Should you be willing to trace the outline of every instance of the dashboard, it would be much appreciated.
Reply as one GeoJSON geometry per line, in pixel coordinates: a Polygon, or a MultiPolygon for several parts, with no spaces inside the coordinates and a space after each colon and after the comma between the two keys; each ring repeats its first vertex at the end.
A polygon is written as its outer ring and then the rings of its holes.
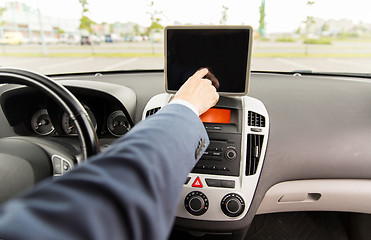
{"type": "MultiPolygon", "coordinates": [[[[227,110],[227,120],[204,119],[204,124],[211,140],[209,148],[190,174],[183,187],[178,207],[175,227],[195,233],[228,233],[247,229],[255,215],[295,211],[338,211],[364,213],[371,213],[371,209],[367,204],[371,198],[371,192],[366,190],[371,188],[371,152],[370,148],[371,138],[371,83],[368,78],[327,75],[252,72],[250,80],[250,91],[247,97],[221,97],[214,109],[227,110]]],[[[154,114],[169,101],[172,95],[164,92],[164,71],[135,71],[99,74],[91,73],[76,75],[56,75],[51,77],[64,85],[89,109],[96,120],[97,132],[100,141],[108,140],[108,144],[139,122],[154,114]],[[120,119],[118,125],[127,130],[116,134],[111,128],[116,117],[120,119]]],[[[52,137],[72,137],[62,126],[72,127],[69,121],[63,118],[63,112],[49,104],[47,99],[26,88],[10,86],[0,86],[2,111],[0,115],[1,136],[33,135],[39,138],[52,137]],[[38,125],[47,127],[39,134],[34,128],[38,125]],[[53,127],[47,125],[46,110],[53,127]],[[15,99],[22,99],[23,104],[15,99]]]]}
{"type": "MultiPolygon", "coordinates": [[[[22,136],[31,136],[48,137],[53,136],[62,137],[77,136],[77,128],[72,118],[59,106],[41,93],[29,88],[23,87],[18,87],[2,93],[1,104],[5,115],[9,123],[14,129],[15,133],[22,136]]],[[[131,129],[134,125],[132,118],[136,99],[132,90],[123,86],[116,86],[112,84],[102,83],[94,84],[90,82],[79,82],[77,86],[70,82],[65,82],[67,87],[77,98],[82,103],[90,118],[97,135],[101,139],[105,139],[121,137],[131,129]],[[115,89],[115,92],[110,93],[109,89],[115,89]]]]}

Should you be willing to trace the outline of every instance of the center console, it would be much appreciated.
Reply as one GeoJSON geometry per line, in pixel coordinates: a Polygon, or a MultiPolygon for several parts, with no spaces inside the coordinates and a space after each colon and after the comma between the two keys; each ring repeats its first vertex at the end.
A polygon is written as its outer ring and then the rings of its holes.
{"type": "Polygon", "coordinates": [[[252,36],[252,28],[248,26],[171,26],[165,28],[165,65],[164,72],[166,93],[154,96],[147,104],[144,110],[142,119],[154,114],[168,103],[174,93],[200,68],[208,68],[208,73],[203,77],[210,80],[220,95],[219,102],[200,117],[209,136],[210,144],[185,181],[178,204],[177,213],[176,227],[190,231],[194,234],[202,234],[206,232],[233,233],[238,240],[244,236],[235,233],[248,229],[246,224],[240,224],[248,212],[254,196],[261,171],[267,146],[269,130],[269,117],[267,111],[262,102],[257,99],[247,96],[249,85],[252,36]]]}
{"type": "MultiPolygon", "coordinates": [[[[264,160],[267,145],[269,130],[269,116],[262,102],[254,98],[246,96],[238,97],[231,97],[221,96],[217,105],[207,112],[206,117],[202,115],[201,120],[203,121],[210,140],[210,145],[187,178],[182,191],[180,200],[178,204],[177,217],[181,218],[211,221],[233,221],[242,219],[246,214],[252,202],[264,160]]],[[[143,113],[143,119],[153,114],[168,103],[172,95],[165,93],[153,97],[147,104],[143,113]]]]}

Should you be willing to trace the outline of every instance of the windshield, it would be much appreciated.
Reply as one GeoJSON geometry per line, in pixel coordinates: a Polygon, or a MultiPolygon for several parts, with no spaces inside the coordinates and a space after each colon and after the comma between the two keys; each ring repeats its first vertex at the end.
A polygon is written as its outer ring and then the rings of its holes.
{"type": "Polygon", "coordinates": [[[5,1],[1,0],[0,5],[0,66],[23,68],[46,74],[81,72],[93,72],[117,70],[163,69],[164,61],[164,26],[172,25],[251,25],[254,29],[252,62],[252,70],[265,71],[299,71],[362,73],[371,73],[371,1],[367,0],[340,1],[324,0],[309,1],[305,0],[195,0],[180,1],[158,0],[107,0],[103,1],[95,0],[31,0],[5,1]]]}

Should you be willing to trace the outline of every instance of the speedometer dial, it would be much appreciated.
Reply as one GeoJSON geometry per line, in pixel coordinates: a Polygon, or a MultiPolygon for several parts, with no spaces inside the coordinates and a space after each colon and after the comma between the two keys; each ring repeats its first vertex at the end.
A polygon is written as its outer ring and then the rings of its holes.
{"type": "Polygon", "coordinates": [[[32,115],[31,122],[31,126],[32,128],[37,134],[42,135],[47,135],[53,132],[54,128],[54,127],[51,122],[50,118],[46,109],[42,109],[37,111],[32,115]]]}
{"type": "MultiPolygon", "coordinates": [[[[77,135],[77,127],[74,120],[65,112],[62,116],[62,128],[65,134],[70,135],[77,135]]],[[[89,116],[95,130],[97,130],[97,124],[96,119],[93,114],[91,110],[85,105],[83,105],[89,116]]]]}
{"type": "Polygon", "coordinates": [[[110,115],[107,121],[107,127],[110,133],[115,136],[119,137],[123,135],[129,131],[131,127],[124,113],[120,110],[119,110],[110,114],[110,115]]]}
{"type": "Polygon", "coordinates": [[[65,134],[69,135],[72,134],[77,134],[77,128],[73,119],[66,113],[64,113],[62,117],[62,128],[65,134]]]}

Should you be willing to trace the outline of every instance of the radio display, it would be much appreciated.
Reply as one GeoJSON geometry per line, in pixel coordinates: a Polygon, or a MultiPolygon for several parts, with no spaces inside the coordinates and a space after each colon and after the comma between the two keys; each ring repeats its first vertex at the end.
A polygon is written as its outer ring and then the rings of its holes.
{"type": "Polygon", "coordinates": [[[231,110],[227,109],[211,108],[206,112],[204,113],[200,116],[201,121],[205,123],[224,123],[228,124],[232,122],[230,121],[231,117],[231,110]]]}

